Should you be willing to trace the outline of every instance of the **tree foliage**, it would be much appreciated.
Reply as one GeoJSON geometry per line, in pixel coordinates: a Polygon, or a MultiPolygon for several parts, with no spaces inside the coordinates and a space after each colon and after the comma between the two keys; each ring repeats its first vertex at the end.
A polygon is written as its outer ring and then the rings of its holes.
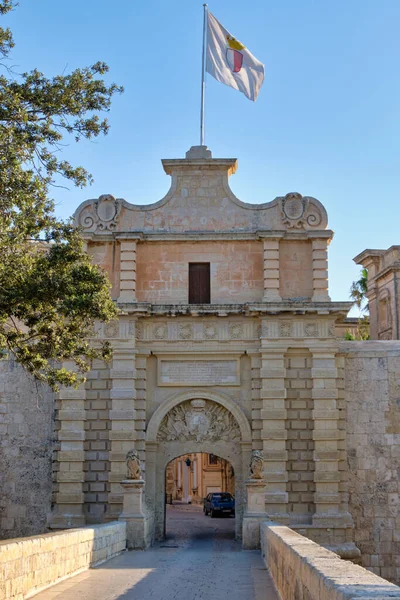
{"type": "Polygon", "coordinates": [[[370,333],[369,316],[364,316],[359,318],[357,322],[357,326],[355,330],[346,330],[345,339],[349,341],[365,341],[370,339],[370,333]]]}
{"type": "MultiPolygon", "coordinates": [[[[352,299],[354,306],[360,309],[361,313],[368,313],[369,308],[367,300],[368,280],[368,271],[366,268],[362,268],[360,274],[360,278],[356,281],[352,283],[350,290],[350,298],[352,299]]],[[[347,329],[345,336],[345,340],[356,341],[364,341],[370,339],[369,318],[368,314],[361,314],[358,320],[356,329],[353,332],[347,329]]]]}
{"type": "Polygon", "coordinates": [[[366,268],[362,268],[359,279],[352,283],[350,290],[350,297],[353,301],[354,305],[363,311],[368,312],[368,304],[365,303],[367,299],[368,279],[368,271],[366,268]]]}
{"type": "MultiPolygon", "coordinates": [[[[92,176],[83,167],[70,164],[62,155],[61,150],[71,138],[77,141],[94,138],[108,132],[108,120],[100,118],[99,113],[110,110],[112,96],[123,89],[115,84],[107,85],[103,79],[109,67],[102,62],[61,75],[48,78],[38,70],[17,74],[9,71],[8,64],[14,43],[11,30],[0,27],[0,351],[13,353],[18,361],[37,379],[47,382],[56,390],[59,384],[74,385],[81,381],[91,358],[97,356],[110,357],[110,348],[106,345],[96,350],[89,346],[87,339],[96,320],[106,321],[116,316],[116,309],[110,297],[107,275],[83,252],[83,243],[78,230],[69,222],[63,222],[55,216],[51,193],[61,178],[81,188],[92,182],[92,176]],[[72,359],[77,369],[66,370],[61,363],[72,359]]],[[[0,0],[0,16],[7,13],[15,7],[14,0],[0,0]]]]}

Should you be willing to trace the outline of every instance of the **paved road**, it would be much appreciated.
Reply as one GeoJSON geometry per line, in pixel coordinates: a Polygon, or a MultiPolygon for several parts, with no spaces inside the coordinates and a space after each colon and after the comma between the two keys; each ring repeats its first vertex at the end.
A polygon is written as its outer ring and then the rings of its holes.
{"type": "Polygon", "coordinates": [[[215,518],[205,517],[200,508],[193,506],[168,506],[167,525],[167,539],[145,552],[132,551],[124,553],[102,565],[67,580],[35,596],[36,600],[279,600],[265,566],[258,551],[242,551],[240,544],[234,540],[234,520],[230,518],[215,518]]]}

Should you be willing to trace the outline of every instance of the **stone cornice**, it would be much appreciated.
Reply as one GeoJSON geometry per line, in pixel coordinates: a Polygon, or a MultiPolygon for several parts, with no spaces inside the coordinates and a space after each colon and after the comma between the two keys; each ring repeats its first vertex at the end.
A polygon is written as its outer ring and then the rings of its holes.
{"type": "Polygon", "coordinates": [[[360,264],[364,266],[364,262],[367,261],[369,262],[368,259],[378,259],[384,255],[386,251],[385,250],[371,249],[366,249],[360,253],[355,257],[354,256],[353,260],[356,264],[360,264]]]}
{"type": "Polygon", "coordinates": [[[268,302],[237,304],[206,304],[200,305],[176,304],[160,305],[142,302],[132,303],[117,303],[118,307],[126,314],[130,314],[135,313],[142,316],[166,316],[173,317],[185,315],[195,317],[201,317],[210,315],[224,317],[230,315],[266,316],[271,315],[294,315],[315,314],[323,316],[326,315],[335,315],[344,318],[352,307],[352,302],[317,302],[295,301],[283,301],[281,302],[268,302]]]}
{"type": "Polygon", "coordinates": [[[255,232],[247,231],[202,231],[178,233],[137,231],[100,234],[96,233],[83,233],[82,236],[86,241],[105,242],[111,243],[115,241],[123,241],[125,240],[155,242],[190,242],[197,241],[201,242],[208,241],[224,241],[276,239],[291,239],[295,240],[316,239],[332,239],[334,232],[331,230],[304,231],[294,230],[264,230],[255,232]]]}
{"type": "Polygon", "coordinates": [[[359,356],[368,357],[395,356],[400,356],[400,341],[396,340],[369,340],[367,341],[340,341],[339,348],[340,353],[350,358],[359,356]]]}
{"type": "Polygon", "coordinates": [[[268,314],[277,314],[284,313],[301,314],[316,313],[321,315],[336,314],[343,314],[345,317],[353,305],[351,302],[318,302],[296,301],[286,301],[284,300],[280,302],[264,302],[247,304],[250,312],[256,312],[268,314]]]}
{"type": "Polygon", "coordinates": [[[192,172],[197,169],[202,170],[216,169],[226,171],[228,171],[228,175],[236,173],[238,162],[236,158],[217,159],[209,158],[207,159],[164,159],[161,161],[165,172],[169,175],[172,175],[175,170],[188,170],[192,172]]]}
{"type": "Polygon", "coordinates": [[[366,260],[371,259],[381,258],[383,256],[388,254],[394,250],[400,250],[400,245],[393,245],[387,249],[366,249],[352,259],[357,264],[363,264],[366,260]]]}
{"type": "Polygon", "coordinates": [[[376,281],[377,281],[383,278],[392,273],[400,271],[400,262],[397,261],[391,264],[382,271],[378,273],[374,279],[376,281]]]}

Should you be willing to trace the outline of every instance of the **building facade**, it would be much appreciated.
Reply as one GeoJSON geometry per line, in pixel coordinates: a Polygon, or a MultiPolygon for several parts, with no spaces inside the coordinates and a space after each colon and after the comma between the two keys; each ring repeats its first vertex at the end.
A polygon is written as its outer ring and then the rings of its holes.
{"type": "Polygon", "coordinates": [[[374,340],[400,340],[400,289],[399,285],[400,271],[400,246],[392,246],[387,250],[373,250],[367,249],[355,257],[354,261],[368,270],[368,283],[367,296],[369,305],[370,323],[370,337],[374,340]]]}
{"type": "Polygon", "coordinates": [[[189,504],[202,504],[205,497],[212,492],[227,492],[234,495],[235,491],[234,470],[228,461],[212,454],[198,453],[186,454],[171,461],[166,468],[166,502],[170,504],[178,503],[189,504]]]}
{"type": "Polygon", "coordinates": [[[205,147],[192,147],[185,159],[163,160],[164,169],[171,178],[171,189],[161,201],[147,206],[134,205],[108,195],[81,204],[74,217],[82,228],[90,256],[110,274],[113,296],[122,312],[117,322],[99,326],[93,341],[108,338],[115,348],[111,366],[95,362],[84,389],[62,391],[58,403],[59,424],[55,503],[50,526],[59,528],[118,518],[122,507],[121,481],[125,476],[125,453],[134,447],[140,454],[146,486],[146,505],[153,523],[153,537],[158,540],[164,532],[165,468],[172,459],[187,453],[209,452],[228,460],[235,471],[236,536],[251,535],[252,524],[265,515],[294,526],[307,527],[316,538],[320,532],[342,545],[351,540],[353,526],[343,485],[344,461],[343,411],[339,410],[344,388],[335,324],[344,318],[351,304],[331,302],[328,292],[327,248],[333,234],[328,228],[326,211],[319,201],[293,192],[263,205],[246,204],[235,197],[227,182],[238,166],[236,159],[214,159],[205,147]],[[249,498],[249,464],[254,450],[263,453],[262,505],[249,498]]]}
{"type": "MultiPolygon", "coordinates": [[[[127,476],[126,453],[134,450],[139,452],[144,482],[146,523],[150,541],[164,536],[166,492],[174,477],[170,465],[205,454],[220,457],[233,471],[232,490],[236,501],[236,534],[246,548],[256,546],[260,521],[270,518],[286,523],[308,537],[392,581],[400,582],[400,347],[397,341],[342,341],[351,323],[343,320],[351,304],[331,302],[328,294],[327,247],[332,237],[324,207],[315,199],[291,193],[260,206],[239,201],[229,189],[228,178],[236,171],[236,159],[213,159],[207,149],[194,147],[184,159],[163,161],[164,168],[171,177],[171,188],[163,200],[143,207],[107,196],[81,204],[74,217],[83,230],[89,254],[106,269],[112,282],[112,294],[121,311],[117,321],[95,327],[92,343],[109,340],[114,347],[113,362],[94,361],[85,385],[78,389],[63,389],[56,397],[44,386],[37,386],[13,359],[0,362],[0,535],[3,539],[119,519],[127,490],[120,484],[127,476]]],[[[370,285],[384,283],[386,275],[375,255],[376,273],[369,265],[370,285]]],[[[383,265],[387,269],[396,249],[390,250],[383,265]]],[[[194,485],[194,468],[185,465],[194,485]]],[[[392,303],[396,287],[388,290],[392,303]]]]}

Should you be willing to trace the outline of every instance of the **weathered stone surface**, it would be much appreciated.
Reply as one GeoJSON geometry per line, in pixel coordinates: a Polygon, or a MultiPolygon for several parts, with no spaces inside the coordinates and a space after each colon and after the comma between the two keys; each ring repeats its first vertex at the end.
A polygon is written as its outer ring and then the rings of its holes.
{"type": "Polygon", "coordinates": [[[159,368],[159,385],[179,386],[196,385],[211,385],[215,386],[226,385],[239,385],[238,361],[232,360],[203,360],[199,359],[191,360],[169,360],[165,359],[160,361],[159,368]]]}
{"type": "Polygon", "coordinates": [[[47,518],[51,508],[52,464],[54,445],[54,397],[49,389],[39,384],[35,385],[31,377],[13,360],[0,360],[0,496],[0,539],[14,538],[23,535],[32,535],[46,531],[47,518]]]}
{"type": "Polygon", "coordinates": [[[400,599],[400,588],[394,585],[361,567],[342,560],[338,556],[288,528],[271,522],[266,522],[261,525],[261,542],[265,563],[269,570],[275,585],[281,597],[287,600],[296,600],[303,597],[309,600],[351,600],[356,598],[368,600],[374,599],[383,600],[394,598],[400,599]]]}
{"type": "Polygon", "coordinates": [[[77,529],[67,532],[50,533],[39,536],[0,542],[0,597],[9,600],[21,600],[57,583],[58,581],[111,558],[126,549],[126,527],[124,522],[114,522],[109,524],[77,529]]]}
{"type": "Polygon", "coordinates": [[[366,249],[353,259],[356,263],[361,265],[368,270],[367,294],[369,306],[370,335],[372,340],[400,340],[400,277],[400,246],[395,245],[386,250],[374,250],[366,249]]]}
{"type": "Polygon", "coordinates": [[[397,342],[372,342],[341,342],[341,348],[345,357],[345,385],[348,481],[346,486],[349,496],[349,509],[353,517],[355,526],[355,541],[361,552],[362,564],[371,571],[391,581],[400,582],[400,437],[399,416],[400,380],[399,376],[400,364],[400,348],[397,342]]]}

